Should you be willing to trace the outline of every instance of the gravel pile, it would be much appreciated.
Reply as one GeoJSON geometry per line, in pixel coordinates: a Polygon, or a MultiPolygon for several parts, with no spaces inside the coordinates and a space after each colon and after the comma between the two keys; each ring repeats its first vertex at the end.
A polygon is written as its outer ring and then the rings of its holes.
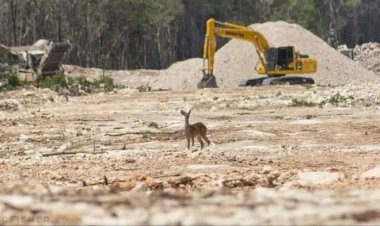
{"type": "MultiPolygon", "coordinates": [[[[331,47],[321,39],[309,31],[296,24],[291,24],[282,21],[251,25],[252,28],[264,34],[272,46],[294,46],[304,54],[317,58],[318,62],[318,69],[317,73],[303,76],[310,76],[320,85],[330,85],[334,86],[347,84],[353,82],[364,83],[378,81],[379,79],[376,75],[341,54],[331,47]]],[[[235,40],[231,40],[217,52],[214,73],[217,79],[217,82],[220,87],[237,87],[241,81],[260,76],[254,69],[259,59],[252,44],[243,41],[235,40]]],[[[165,88],[171,88],[175,90],[194,88],[199,80],[202,78],[202,59],[195,58],[173,64],[173,65],[166,70],[161,71],[160,77],[153,86],[165,88]]]]}
{"type": "Polygon", "coordinates": [[[201,70],[202,70],[203,59],[198,58],[189,59],[184,61],[177,62],[171,65],[168,69],[160,71],[160,76],[153,81],[150,85],[153,89],[168,89],[177,90],[188,89],[192,89],[196,88],[196,84],[200,81],[203,75],[201,70]]]}
{"type": "MultiPolygon", "coordinates": [[[[344,56],[330,46],[317,36],[307,30],[296,24],[290,24],[282,21],[251,25],[252,28],[264,34],[272,46],[294,46],[304,54],[317,58],[318,62],[318,72],[314,74],[306,75],[312,77],[320,85],[330,85],[334,86],[347,84],[352,82],[365,83],[379,81],[380,78],[360,65],[344,56]]],[[[198,58],[195,58],[175,63],[168,68],[163,70],[106,71],[105,74],[114,78],[115,82],[119,84],[123,84],[131,88],[135,88],[139,86],[150,86],[153,90],[162,89],[177,90],[194,89],[203,76],[202,70],[203,64],[202,59],[198,58]]],[[[214,72],[219,87],[238,87],[241,81],[260,76],[255,70],[256,65],[259,60],[258,56],[253,45],[247,42],[236,40],[231,40],[216,53],[215,71],[214,72]]],[[[103,72],[99,69],[87,69],[83,70],[79,68],[70,66],[66,66],[67,72],[71,75],[78,74],[93,77],[99,77],[103,72]]]]}
{"type": "MultiPolygon", "coordinates": [[[[296,24],[290,24],[282,21],[251,25],[252,28],[264,34],[272,46],[294,46],[304,54],[315,57],[318,62],[318,73],[307,75],[313,77],[317,84],[324,85],[341,85],[356,81],[360,83],[367,82],[378,81],[378,78],[371,72],[362,67],[341,54],[331,47],[321,39],[307,30],[296,24]]],[[[236,40],[232,40],[217,52],[215,75],[219,78],[219,85],[227,87],[238,85],[239,81],[258,76],[255,67],[259,59],[253,46],[249,43],[236,40]]]]}
{"type": "Polygon", "coordinates": [[[376,43],[370,42],[371,43],[367,43],[360,45],[362,46],[357,46],[354,48],[355,60],[357,61],[364,67],[378,75],[380,75],[380,43],[376,43]]]}

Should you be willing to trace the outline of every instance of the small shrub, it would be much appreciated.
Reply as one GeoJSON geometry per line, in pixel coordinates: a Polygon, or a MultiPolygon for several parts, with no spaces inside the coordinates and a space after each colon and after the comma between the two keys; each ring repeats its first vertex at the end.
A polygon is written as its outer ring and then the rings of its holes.
{"type": "Polygon", "coordinates": [[[111,78],[106,76],[102,76],[99,80],[96,80],[94,81],[94,85],[96,88],[100,88],[102,83],[104,86],[104,90],[107,91],[111,91],[115,88],[117,88],[118,87],[114,84],[114,80],[111,78]]]}
{"type": "Polygon", "coordinates": [[[116,85],[114,84],[114,80],[111,78],[106,76],[102,76],[100,79],[92,81],[88,80],[87,78],[83,76],[79,77],[66,77],[65,75],[61,74],[56,74],[58,75],[48,76],[44,77],[39,83],[40,88],[47,88],[54,89],[54,87],[58,85],[59,86],[63,87],[68,88],[73,85],[77,84],[81,86],[86,92],[90,93],[94,92],[92,91],[104,90],[108,92],[113,90],[116,88],[125,88],[125,86],[120,85],[116,85]]]}
{"type": "Polygon", "coordinates": [[[350,95],[350,96],[347,97],[343,96],[338,92],[339,93],[337,93],[329,98],[325,100],[320,102],[319,105],[321,107],[328,103],[333,104],[331,105],[337,106],[340,104],[338,103],[343,103],[347,101],[349,99],[354,100],[354,97],[350,95]]]}
{"type": "Polygon", "coordinates": [[[260,95],[259,94],[259,99],[266,99],[268,97],[260,95]]]}
{"type": "Polygon", "coordinates": [[[72,80],[66,79],[66,77],[62,74],[56,74],[58,75],[48,76],[44,77],[41,81],[40,79],[39,86],[42,88],[48,88],[52,89],[55,85],[60,85],[58,86],[66,87],[67,88],[69,84],[69,81],[72,82],[72,80]]]}
{"type": "Polygon", "coordinates": [[[82,76],[79,77],[74,79],[75,81],[79,83],[79,85],[86,87],[90,87],[92,83],[88,80],[87,79],[86,77],[82,76]]]}
{"type": "Polygon", "coordinates": [[[317,104],[313,102],[311,102],[304,100],[292,99],[292,102],[290,106],[293,107],[313,107],[317,106],[317,104]]]}
{"type": "Polygon", "coordinates": [[[148,126],[148,127],[158,129],[159,128],[158,124],[154,122],[150,122],[148,126]]]}
{"type": "Polygon", "coordinates": [[[10,74],[9,74],[7,78],[8,82],[8,85],[12,87],[16,87],[21,85],[21,81],[20,81],[18,76],[16,75],[18,74],[12,73],[10,74]]]}

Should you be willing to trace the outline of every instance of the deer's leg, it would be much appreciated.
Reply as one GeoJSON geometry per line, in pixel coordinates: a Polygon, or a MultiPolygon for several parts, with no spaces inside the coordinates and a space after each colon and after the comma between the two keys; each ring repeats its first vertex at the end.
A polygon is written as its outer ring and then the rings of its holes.
{"type": "Polygon", "coordinates": [[[190,137],[187,137],[187,142],[188,150],[190,150],[190,137]]]}
{"type": "Polygon", "coordinates": [[[192,146],[194,146],[194,136],[191,137],[192,142],[192,146]]]}
{"type": "Polygon", "coordinates": [[[208,139],[206,135],[206,131],[205,133],[201,134],[202,138],[207,142],[208,146],[210,145],[210,141],[208,139]]]}
{"type": "Polygon", "coordinates": [[[204,144],[200,136],[197,137],[197,138],[199,142],[201,145],[201,151],[203,148],[204,144]]]}

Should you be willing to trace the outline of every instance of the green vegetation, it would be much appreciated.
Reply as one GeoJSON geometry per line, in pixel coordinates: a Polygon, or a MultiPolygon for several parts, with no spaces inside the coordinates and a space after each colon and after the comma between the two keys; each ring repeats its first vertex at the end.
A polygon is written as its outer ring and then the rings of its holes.
{"type": "Polygon", "coordinates": [[[62,74],[56,74],[58,75],[48,76],[44,77],[43,79],[39,81],[39,87],[44,88],[48,88],[53,89],[55,85],[57,85],[68,88],[68,86],[72,84],[72,80],[67,78],[62,74]]]}
{"type": "Polygon", "coordinates": [[[86,87],[90,87],[92,83],[85,77],[84,76],[80,76],[80,77],[75,78],[75,81],[82,86],[86,87]]]}
{"type": "Polygon", "coordinates": [[[83,77],[75,77],[77,78],[68,77],[62,74],[56,74],[58,75],[48,76],[44,77],[39,83],[39,87],[44,88],[49,88],[53,90],[57,85],[66,88],[68,88],[73,85],[80,85],[83,89],[84,87],[87,92],[105,91],[109,92],[115,89],[125,88],[125,86],[114,84],[114,80],[111,78],[106,76],[102,76],[100,79],[96,79],[93,81],[89,81],[87,78],[83,77]]]}
{"type": "Polygon", "coordinates": [[[8,83],[8,85],[12,87],[16,87],[21,85],[21,81],[19,79],[18,75],[14,73],[10,73],[7,77],[8,83]]]}
{"type": "Polygon", "coordinates": [[[344,103],[348,100],[354,100],[354,97],[352,96],[347,96],[349,97],[342,96],[339,92],[329,98],[319,103],[319,106],[322,107],[328,103],[333,105],[335,106],[339,106],[339,103],[344,103]]]}
{"type": "Polygon", "coordinates": [[[292,102],[290,106],[293,107],[313,107],[317,106],[317,104],[312,102],[309,102],[305,100],[301,100],[294,98],[296,99],[292,99],[292,102]]]}
{"type": "Polygon", "coordinates": [[[352,96],[346,96],[348,97],[341,95],[338,91],[337,93],[326,99],[317,104],[317,103],[306,101],[307,100],[292,99],[292,103],[289,105],[292,107],[313,107],[317,106],[322,107],[329,103],[330,104],[335,106],[339,106],[340,103],[345,103],[349,100],[354,100],[354,97],[352,96]]]}
{"type": "Polygon", "coordinates": [[[158,129],[159,128],[158,124],[154,122],[150,122],[148,126],[148,127],[158,129]]]}
{"type": "Polygon", "coordinates": [[[21,81],[16,73],[10,73],[4,77],[1,81],[0,91],[12,90],[22,85],[23,85],[22,81],[21,81]]]}
{"type": "Polygon", "coordinates": [[[93,84],[96,88],[100,88],[103,87],[105,91],[111,91],[115,88],[119,88],[120,87],[114,84],[114,80],[111,78],[106,76],[102,76],[99,80],[94,80],[93,84]]]}
{"type": "Polygon", "coordinates": [[[259,95],[259,99],[267,99],[267,97],[265,96],[259,95]]]}

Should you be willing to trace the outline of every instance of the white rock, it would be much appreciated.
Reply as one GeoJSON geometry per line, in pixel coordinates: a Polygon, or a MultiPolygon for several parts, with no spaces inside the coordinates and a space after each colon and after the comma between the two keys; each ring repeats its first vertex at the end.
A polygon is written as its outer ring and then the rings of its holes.
{"type": "Polygon", "coordinates": [[[19,137],[19,141],[24,143],[25,142],[30,138],[26,135],[22,134],[20,134],[19,137]]]}
{"type": "Polygon", "coordinates": [[[344,178],[344,174],[343,174],[339,172],[332,172],[334,173],[323,171],[315,172],[302,172],[298,173],[298,184],[302,185],[303,186],[325,185],[327,185],[335,182],[339,180],[344,178]]]}
{"type": "Polygon", "coordinates": [[[262,173],[265,174],[269,174],[270,173],[272,169],[271,166],[267,165],[266,164],[263,168],[262,173]]]}
{"type": "Polygon", "coordinates": [[[218,111],[218,108],[216,106],[212,106],[210,110],[213,111],[218,111]]]}
{"type": "Polygon", "coordinates": [[[144,183],[140,182],[136,184],[136,185],[132,190],[132,191],[139,192],[144,192],[148,191],[148,188],[144,183]]]}
{"type": "Polygon", "coordinates": [[[219,172],[223,170],[229,170],[234,168],[228,165],[210,165],[196,164],[194,165],[189,165],[187,166],[187,170],[188,172],[197,173],[215,172],[219,172]]]}
{"type": "Polygon", "coordinates": [[[71,147],[71,143],[66,143],[62,145],[61,146],[61,147],[57,149],[57,152],[61,152],[65,151],[71,147]]]}
{"type": "Polygon", "coordinates": [[[376,167],[363,173],[364,174],[361,174],[360,178],[363,179],[367,179],[380,178],[380,166],[376,167]]]}
{"type": "Polygon", "coordinates": [[[32,196],[18,195],[2,195],[1,194],[0,199],[1,202],[5,202],[17,207],[26,206],[32,205],[35,201],[32,196]]]}

